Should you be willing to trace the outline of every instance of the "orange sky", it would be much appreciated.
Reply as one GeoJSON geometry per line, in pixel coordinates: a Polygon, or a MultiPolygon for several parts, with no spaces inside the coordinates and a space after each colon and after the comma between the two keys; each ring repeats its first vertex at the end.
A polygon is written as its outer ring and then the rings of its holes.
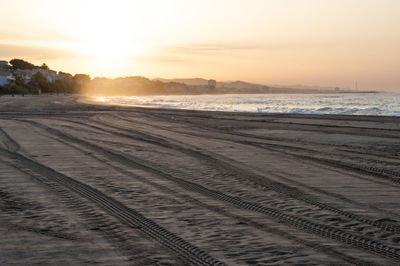
{"type": "Polygon", "coordinates": [[[243,80],[267,84],[291,85],[296,84],[351,87],[356,79],[361,89],[380,89],[400,92],[400,1],[396,0],[246,0],[158,1],[101,1],[0,0],[0,59],[22,58],[37,64],[46,62],[52,69],[108,77],[139,75],[150,77],[201,77],[222,80],[243,80]]]}

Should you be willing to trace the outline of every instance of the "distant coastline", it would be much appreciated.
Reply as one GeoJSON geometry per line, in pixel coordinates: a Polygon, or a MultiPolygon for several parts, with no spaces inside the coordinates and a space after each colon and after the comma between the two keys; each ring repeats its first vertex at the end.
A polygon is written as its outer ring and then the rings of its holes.
{"type": "Polygon", "coordinates": [[[68,93],[77,94],[87,94],[101,96],[130,96],[161,95],[181,95],[232,94],[279,94],[284,93],[291,94],[295,93],[302,94],[325,94],[348,93],[376,93],[379,91],[368,91],[352,90],[336,87],[272,86],[241,81],[218,81],[211,79],[194,78],[192,79],[164,79],[160,78],[152,79],[140,76],[121,77],[112,79],[101,77],[92,78],[86,74],[77,74],[73,75],[62,71],[57,71],[50,69],[44,62],[41,66],[37,66],[22,59],[14,59],[9,62],[5,61],[0,61],[0,95],[8,94],[11,95],[19,94],[23,95],[28,94],[57,93],[64,94],[68,93]]]}

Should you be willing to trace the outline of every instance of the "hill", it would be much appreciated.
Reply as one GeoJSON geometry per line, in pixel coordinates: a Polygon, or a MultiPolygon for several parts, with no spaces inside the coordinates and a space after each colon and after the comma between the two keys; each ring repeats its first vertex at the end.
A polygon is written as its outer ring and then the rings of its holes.
{"type": "MultiPolygon", "coordinates": [[[[217,82],[217,86],[216,87],[223,90],[224,89],[250,90],[267,91],[268,91],[269,87],[269,86],[241,81],[227,81],[223,82],[217,82]]],[[[169,79],[157,78],[154,80],[156,80],[167,83],[168,82],[172,82],[181,83],[185,84],[189,86],[207,86],[208,84],[208,79],[198,78],[192,78],[182,79],[178,78],[174,79],[169,79]]]]}

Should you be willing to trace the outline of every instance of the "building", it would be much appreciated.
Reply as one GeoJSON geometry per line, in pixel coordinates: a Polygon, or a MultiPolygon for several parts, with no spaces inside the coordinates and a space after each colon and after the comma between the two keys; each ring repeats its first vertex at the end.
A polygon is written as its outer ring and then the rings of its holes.
{"type": "Polygon", "coordinates": [[[12,74],[10,70],[11,68],[7,61],[1,60],[0,63],[0,86],[3,86],[9,83],[13,78],[12,74]]]}
{"type": "Polygon", "coordinates": [[[14,80],[16,79],[9,73],[7,72],[0,71],[0,86],[3,86],[9,83],[14,80]]]}
{"type": "Polygon", "coordinates": [[[183,93],[188,91],[188,86],[186,84],[177,82],[167,82],[169,83],[164,83],[164,90],[168,93],[183,93]]]}
{"type": "Polygon", "coordinates": [[[36,68],[32,70],[33,74],[33,75],[39,72],[46,78],[48,82],[55,82],[58,78],[57,72],[52,70],[37,68],[36,68]]]}
{"type": "Polygon", "coordinates": [[[26,84],[30,81],[33,75],[33,74],[32,70],[26,70],[18,69],[14,71],[14,76],[22,81],[26,84]]]}
{"type": "Polygon", "coordinates": [[[11,67],[8,62],[9,61],[0,60],[0,71],[10,71],[11,67]]]}
{"type": "Polygon", "coordinates": [[[34,68],[36,69],[28,70],[24,70],[18,69],[14,71],[14,76],[20,78],[26,85],[36,73],[40,73],[45,77],[48,82],[53,82],[57,80],[59,78],[56,71],[38,68],[34,68]]]}
{"type": "Polygon", "coordinates": [[[9,79],[8,76],[2,75],[0,72],[0,86],[3,86],[9,83],[9,79]]]}
{"type": "Polygon", "coordinates": [[[208,81],[208,85],[209,89],[210,89],[214,90],[216,87],[216,81],[211,79],[211,80],[208,81]]]}

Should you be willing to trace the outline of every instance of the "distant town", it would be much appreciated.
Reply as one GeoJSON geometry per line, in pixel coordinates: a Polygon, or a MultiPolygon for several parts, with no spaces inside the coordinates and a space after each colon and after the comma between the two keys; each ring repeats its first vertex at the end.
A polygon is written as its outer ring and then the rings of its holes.
{"type": "Polygon", "coordinates": [[[191,79],[161,79],[163,78],[150,79],[139,76],[123,77],[114,79],[97,77],[93,79],[87,74],[77,74],[73,75],[65,72],[52,70],[44,63],[39,66],[33,64],[22,59],[13,59],[9,61],[0,61],[0,95],[17,95],[51,93],[79,93],[95,95],[139,95],[182,94],[234,94],[277,93],[329,93],[370,92],[372,91],[347,90],[337,87],[313,87],[295,86],[291,87],[269,86],[241,81],[223,82],[218,82],[212,79],[195,78],[191,79]]]}
{"type": "Polygon", "coordinates": [[[0,61],[0,94],[8,94],[12,95],[19,94],[23,95],[28,94],[55,93],[78,93],[85,84],[91,80],[88,74],[80,74],[72,75],[61,71],[57,72],[50,69],[44,62],[41,66],[37,66],[21,59],[14,59],[9,62],[5,61],[0,61]]]}

